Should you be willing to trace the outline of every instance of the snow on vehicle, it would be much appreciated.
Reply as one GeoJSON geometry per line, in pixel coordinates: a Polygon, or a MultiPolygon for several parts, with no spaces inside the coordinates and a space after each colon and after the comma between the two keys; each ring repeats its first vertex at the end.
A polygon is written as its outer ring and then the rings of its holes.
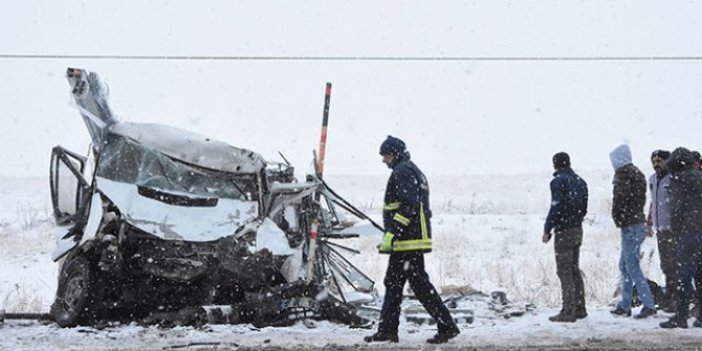
{"type": "Polygon", "coordinates": [[[340,232],[344,225],[333,204],[354,210],[315,175],[308,176],[305,182],[296,182],[292,167],[287,164],[268,163],[259,154],[183,130],[162,125],[124,122],[114,116],[107,102],[106,88],[95,73],[69,67],[67,74],[72,96],[93,140],[88,155],[83,156],[57,146],[53,149],[50,170],[50,186],[55,218],[61,232],[52,258],[60,265],[56,297],[50,312],[58,324],[65,327],[108,320],[132,320],[160,323],[252,322],[258,325],[280,325],[308,317],[334,319],[355,325],[364,323],[347,301],[344,291],[372,292],[374,282],[353,266],[340,254],[340,250],[353,251],[327,239],[345,237],[340,232]]]}

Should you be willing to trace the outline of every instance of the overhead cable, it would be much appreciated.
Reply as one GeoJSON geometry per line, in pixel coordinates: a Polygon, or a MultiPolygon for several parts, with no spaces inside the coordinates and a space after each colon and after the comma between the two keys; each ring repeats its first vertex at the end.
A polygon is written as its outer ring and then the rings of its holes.
{"type": "Polygon", "coordinates": [[[651,55],[633,56],[288,56],[244,55],[238,56],[234,55],[128,55],[96,54],[0,54],[0,59],[35,59],[42,60],[65,59],[125,60],[161,60],[184,61],[190,60],[201,61],[459,61],[583,61],[702,61],[702,56],[655,56],[651,55]]]}

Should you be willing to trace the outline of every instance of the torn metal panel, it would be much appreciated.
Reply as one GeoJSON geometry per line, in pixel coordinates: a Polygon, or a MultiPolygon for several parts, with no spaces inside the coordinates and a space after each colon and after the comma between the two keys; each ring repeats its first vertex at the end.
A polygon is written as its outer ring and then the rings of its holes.
{"type": "Polygon", "coordinates": [[[114,116],[107,102],[108,92],[107,86],[101,81],[96,73],[80,69],[75,69],[69,68],[67,72],[67,78],[71,89],[71,93],[93,141],[93,147],[99,150],[105,138],[106,129],[118,121],[114,116]]]}

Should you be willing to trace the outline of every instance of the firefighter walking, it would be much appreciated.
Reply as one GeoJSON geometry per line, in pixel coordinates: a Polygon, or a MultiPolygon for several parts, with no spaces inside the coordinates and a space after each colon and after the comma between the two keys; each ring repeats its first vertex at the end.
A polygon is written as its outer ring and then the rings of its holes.
{"type": "Polygon", "coordinates": [[[386,187],[383,214],[385,233],[379,248],[379,253],[390,254],[384,282],[386,290],[377,333],[363,338],[367,342],[378,342],[383,341],[398,342],[398,330],[403,288],[407,281],[418,299],[436,322],[438,333],[426,341],[435,344],[444,343],[457,336],[460,332],[443,301],[430,281],[424,266],[424,253],[432,251],[432,242],[430,221],[431,215],[428,183],[425,176],[412,161],[403,141],[390,135],[381,145],[380,152],[382,160],[392,171],[386,187]]]}

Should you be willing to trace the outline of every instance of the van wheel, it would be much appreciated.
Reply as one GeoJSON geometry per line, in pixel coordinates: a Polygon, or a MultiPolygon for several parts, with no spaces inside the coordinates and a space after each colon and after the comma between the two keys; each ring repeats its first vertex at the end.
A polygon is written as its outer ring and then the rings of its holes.
{"type": "Polygon", "coordinates": [[[62,327],[72,327],[80,324],[84,324],[94,322],[98,316],[97,304],[94,297],[96,296],[95,272],[91,267],[88,261],[83,256],[78,256],[71,261],[63,270],[59,278],[57,293],[55,300],[51,307],[51,314],[57,323],[62,327]]]}

